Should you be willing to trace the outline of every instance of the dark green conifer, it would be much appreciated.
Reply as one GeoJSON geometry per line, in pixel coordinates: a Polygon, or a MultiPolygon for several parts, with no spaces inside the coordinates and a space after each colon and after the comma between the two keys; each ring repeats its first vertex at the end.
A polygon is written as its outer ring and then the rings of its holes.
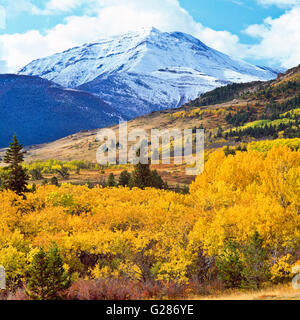
{"type": "Polygon", "coordinates": [[[64,291],[71,286],[71,282],[70,278],[65,271],[63,267],[63,261],[60,254],[59,250],[55,244],[47,253],[41,248],[39,252],[34,256],[31,268],[30,267],[27,283],[26,293],[31,299],[36,300],[56,300],[61,298],[64,291]]]}
{"type": "Polygon", "coordinates": [[[125,186],[129,186],[130,177],[131,177],[130,173],[126,170],[125,170],[121,172],[119,179],[119,185],[125,187],[125,186]]]}
{"type": "Polygon", "coordinates": [[[21,166],[22,162],[23,164],[25,151],[23,151],[23,145],[19,144],[17,137],[14,134],[13,141],[9,147],[6,151],[4,158],[4,163],[10,165],[5,168],[5,173],[2,178],[3,180],[2,184],[5,189],[8,189],[13,191],[19,195],[23,195],[27,190],[27,183],[29,179],[26,170],[21,166]]]}
{"type": "Polygon", "coordinates": [[[113,173],[110,173],[109,177],[108,178],[107,185],[108,187],[112,187],[116,186],[115,178],[113,173]]]}

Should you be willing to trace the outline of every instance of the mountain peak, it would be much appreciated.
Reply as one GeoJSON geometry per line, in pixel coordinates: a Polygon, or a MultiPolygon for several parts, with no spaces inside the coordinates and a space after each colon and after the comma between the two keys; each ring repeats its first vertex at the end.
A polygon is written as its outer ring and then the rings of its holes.
{"type": "Polygon", "coordinates": [[[99,39],[101,40],[105,39],[106,40],[113,38],[128,37],[142,36],[157,35],[162,34],[163,32],[156,28],[152,26],[148,27],[142,27],[138,29],[134,29],[123,32],[121,34],[117,34],[110,37],[106,37],[99,39]]]}
{"type": "Polygon", "coordinates": [[[184,103],[197,98],[200,94],[226,84],[234,82],[245,82],[259,80],[269,80],[278,76],[275,72],[232,59],[228,56],[209,47],[193,36],[182,32],[162,32],[154,27],[149,27],[116,36],[101,39],[92,43],[88,43],[48,57],[34,61],[18,72],[20,74],[40,76],[66,87],[83,89],[98,95],[106,102],[119,109],[124,109],[132,117],[156,110],[180,106],[184,103]]]}
{"type": "Polygon", "coordinates": [[[142,27],[141,30],[151,34],[151,33],[154,34],[161,34],[162,32],[160,30],[153,26],[149,27],[142,27]]]}

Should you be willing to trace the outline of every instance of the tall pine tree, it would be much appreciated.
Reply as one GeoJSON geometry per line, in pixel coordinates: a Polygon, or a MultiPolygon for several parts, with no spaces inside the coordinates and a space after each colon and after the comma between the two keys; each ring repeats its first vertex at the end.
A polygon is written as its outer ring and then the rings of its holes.
{"type": "Polygon", "coordinates": [[[147,187],[151,187],[152,185],[152,173],[149,164],[143,164],[139,163],[134,166],[134,171],[132,172],[129,184],[131,188],[136,187],[141,189],[145,189],[147,187]]]}
{"type": "Polygon", "coordinates": [[[234,241],[229,240],[226,245],[222,254],[218,256],[216,263],[218,270],[218,276],[222,279],[224,283],[227,288],[239,288],[241,285],[242,279],[243,265],[240,253],[237,245],[234,241]]]}
{"type": "Polygon", "coordinates": [[[6,151],[4,158],[4,163],[9,164],[5,169],[5,173],[3,179],[3,187],[13,191],[22,196],[27,190],[27,182],[29,179],[25,169],[21,166],[22,162],[23,164],[25,151],[23,151],[23,145],[19,144],[17,137],[14,134],[13,141],[9,147],[6,151]]]}
{"type": "Polygon", "coordinates": [[[267,251],[263,246],[263,241],[258,232],[256,231],[253,236],[252,236],[248,245],[244,250],[243,254],[244,256],[244,263],[245,265],[242,274],[243,278],[242,283],[242,287],[247,288],[256,289],[260,288],[261,284],[269,280],[270,276],[268,261],[268,255],[267,251]]]}
{"type": "Polygon", "coordinates": [[[126,170],[125,170],[121,172],[119,179],[119,186],[129,186],[130,177],[131,177],[130,173],[126,170]]]}
{"type": "Polygon", "coordinates": [[[34,256],[33,260],[32,265],[28,273],[26,293],[31,299],[36,300],[56,300],[61,298],[63,291],[67,290],[71,286],[72,282],[70,278],[64,269],[63,265],[63,261],[58,248],[55,244],[47,253],[41,248],[39,252],[34,256]]]}
{"type": "Polygon", "coordinates": [[[107,186],[110,187],[115,187],[116,185],[115,178],[113,173],[110,173],[109,178],[108,176],[107,186]]]}
{"type": "MultiPolygon", "coordinates": [[[[134,170],[132,173],[130,178],[129,185],[131,188],[136,187],[142,189],[146,188],[151,186],[152,178],[152,173],[149,164],[143,164],[139,162],[134,166],[134,170]]],[[[141,153],[141,152],[140,148],[136,153],[136,157],[140,157],[141,153]]]]}
{"type": "MultiPolygon", "coordinates": [[[[156,170],[152,171],[150,168],[150,164],[143,164],[139,162],[135,165],[134,166],[134,170],[130,176],[129,185],[130,188],[136,187],[142,189],[149,187],[161,189],[165,188],[165,184],[160,176],[156,170]]],[[[140,154],[140,150],[138,150],[137,155],[139,158],[140,154]]]]}

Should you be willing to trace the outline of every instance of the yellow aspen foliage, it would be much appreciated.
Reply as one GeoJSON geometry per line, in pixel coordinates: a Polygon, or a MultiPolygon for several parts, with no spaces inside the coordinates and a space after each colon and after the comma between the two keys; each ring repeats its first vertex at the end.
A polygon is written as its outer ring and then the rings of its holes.
{"type": "Polygon", "coordinates": [[[199,206],[199,210],[203,210],[202,219],[198,220],[189,236],[191,240],[202,246],[210,255],[217,254],[223,249],[224,241],[233,237],[238,241],[245,242],[254,231],[258,231],[268,246],[280,246],[280,248],[294,248],[299,245],[300,235],[300,225],[299,210],[300,198],[299,194],[300,182],[300,153],[293,151],[286,147],[279,147],[271,150],[265,155],[256,151],[250,151],[246,153],[238,152],[236,156],[224,157],[220,151],[211,156],[206,167],[204,174],[198,177],[191,187],[191,198],[195,200],[195,206],[199,206]],[[218,163],[217,167],[212,165],[218,163]],[[223,189],[219,190],[222,184],[223,189]]]}
{"type": "Polygon", "coordinates": [[[259,232],[264,246],[270,253],[272,260],[271,272],[274,280],[279,277],[281,270],[287,270],[297,259],[300,243],[300,153],[287,147],[279,146],[263,153],[256,150],[251,150],[226,157],[222,150],[211,153],[205,165],[205,170],[190,187],[190,194],[183,195],[168,191],[152,189],[107,188],[97,187],[90,189],[86,186],[77,186],[66,184],[59,186],[37,186],[36,192],[26,194],[26,200],[9,191],[0,191],[0,264],[5,266],[11,286],[17,285],[25,276],[34,254],[42,247],[47,251],[54,241],[60,249],[67,270],[78,278],[103,278],[156,279],[170,281],[187,282],[192,270],[196,273],[200,273],[199,252],[209,259],[221,253],[227,240],[231,239],[240,244],[247,243],[255,231],[259,232]]]}
{"type": "Polygon", "coordinates": [[[286,280],[290,280],[292,279],[294,275],[292,273],[292,265],[290,262],[291,258],[292,258],[290,254],[286,254],[288,255],[282,257],[278,259],[277,260],[271,268],[271,280],[276,283],[276,282],[280,282],[286,280]]]}

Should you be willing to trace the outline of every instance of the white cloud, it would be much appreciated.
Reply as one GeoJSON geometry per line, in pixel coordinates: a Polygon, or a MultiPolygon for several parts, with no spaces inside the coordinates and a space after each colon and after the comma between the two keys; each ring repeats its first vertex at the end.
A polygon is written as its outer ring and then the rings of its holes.
{"type": "MultiPolygon", "coordinates": [[[[205,27],[200,23],[196,22],[189,13],[182,8],[177,0],[149,0],[145,1],[137,0],[80,0],[76,1],[72,0],[50,0],[42,10],[64,10],[71,9],[76,3],[81,4],[86,3],[85,11],[86,15],[82,16],[71,16],[65,19],[64,23],[58,25],[53,28],[42,33],[36,30],[30,31],[22,34],[0,35],[0,47],[2,47],[2,55],[0,52],[0,60],[5,61],[6,67],[6,71],[13,72],[35,59],[55,53],[86,42],[92,41],[103,36],[107,36],[145,27],[154,26],[163,31],[183,31],[194,35],[208,45],[216,49],[235,56],[242,57],[246,47],[240,44],[237,36],[225,31],[216,31],[205,27]]],[[[33,13],[37,13],[37,7],[28,6],[27,8],[33,13]]]]}
{"type": "MultiPolygon", "coordinates": [[[[276,19],[268,18],[261,24],[249,26],[245,32],[257,40],[259,44],[251,45],[241,44],[238,36],[226,31],[217,31],[206,27],[194,20],[192,16],[181,7],[178,0],[76,0],[49,0],[43,8],[37,8],[28,0],[20,0],[8,1],[11,10],[18,4],[15,10],[26,11],[36,15],[40,9],[44,15],[47,10],[51,14],[57,11],[66,11],[84,4],[84,16],[69,16],[60,24],[51,29],[42,31],[34,30],[23,33],[0,35],[0,72],[14,72],[33,60],[62,51],[77,45],[95,40],[99,38],[146,27],[153,26],[163,31],[182,31],[196,36],[207,45],[237,58],[250,58],[254,60],[267,60],[267,64],[273,64],[277,66],[292,67],[300,63],[300,6],[295,6],[287,10],[283,15],[276,19]]],[[[267,4],[291,4],[299,0],[258,0],[267,4]]]]}
{"type": "Polygon", "coordinates": [[[0,7],[0,29],[5,29],[6,27],[6,13],[5,9],[1,6],[0,7]]]}
{"type": "Polygon", "coordinates": [[[280,63],[282,67],[290,68],[299,64],[300,60],[300,7],[297,6],[288,11],[278,18],[274,19],[270,18],[265,19],[264,23],[260,25],[252,25],[247,28],[246,33],[252,37],[260,39],[259,44],[252,46],[247,55],[254,57],[255,58],[267,59],[274,64],[280,63]]]}
{"type": "Polygon", "coordinates": [[[68,11],[73,9],[81,5],[85,2],[87,2],[84,0],[51,0],[45,5],[46,11],[68,11]]]}
{"type": "Polygon", "coordinates": [[[33,15],[53,15],[59,13],[65,13],[70,11],[85,4],[89,5],[95,2],[97,0],[50,0],[46,1],[43,7],[38,6],[33,3],[33,0],[0,0],[3,5],[6,9],[8,16],[14,16],[20,14],[18,13],[26,12],[33,15]]]}
{"type": "Polygon", "coordinates": [[[296,5],[300,5],[300,0],[257,0],[259,4],[266,6],[273,5],[275,5],[279,7],[290,7],[296,5]]]}

